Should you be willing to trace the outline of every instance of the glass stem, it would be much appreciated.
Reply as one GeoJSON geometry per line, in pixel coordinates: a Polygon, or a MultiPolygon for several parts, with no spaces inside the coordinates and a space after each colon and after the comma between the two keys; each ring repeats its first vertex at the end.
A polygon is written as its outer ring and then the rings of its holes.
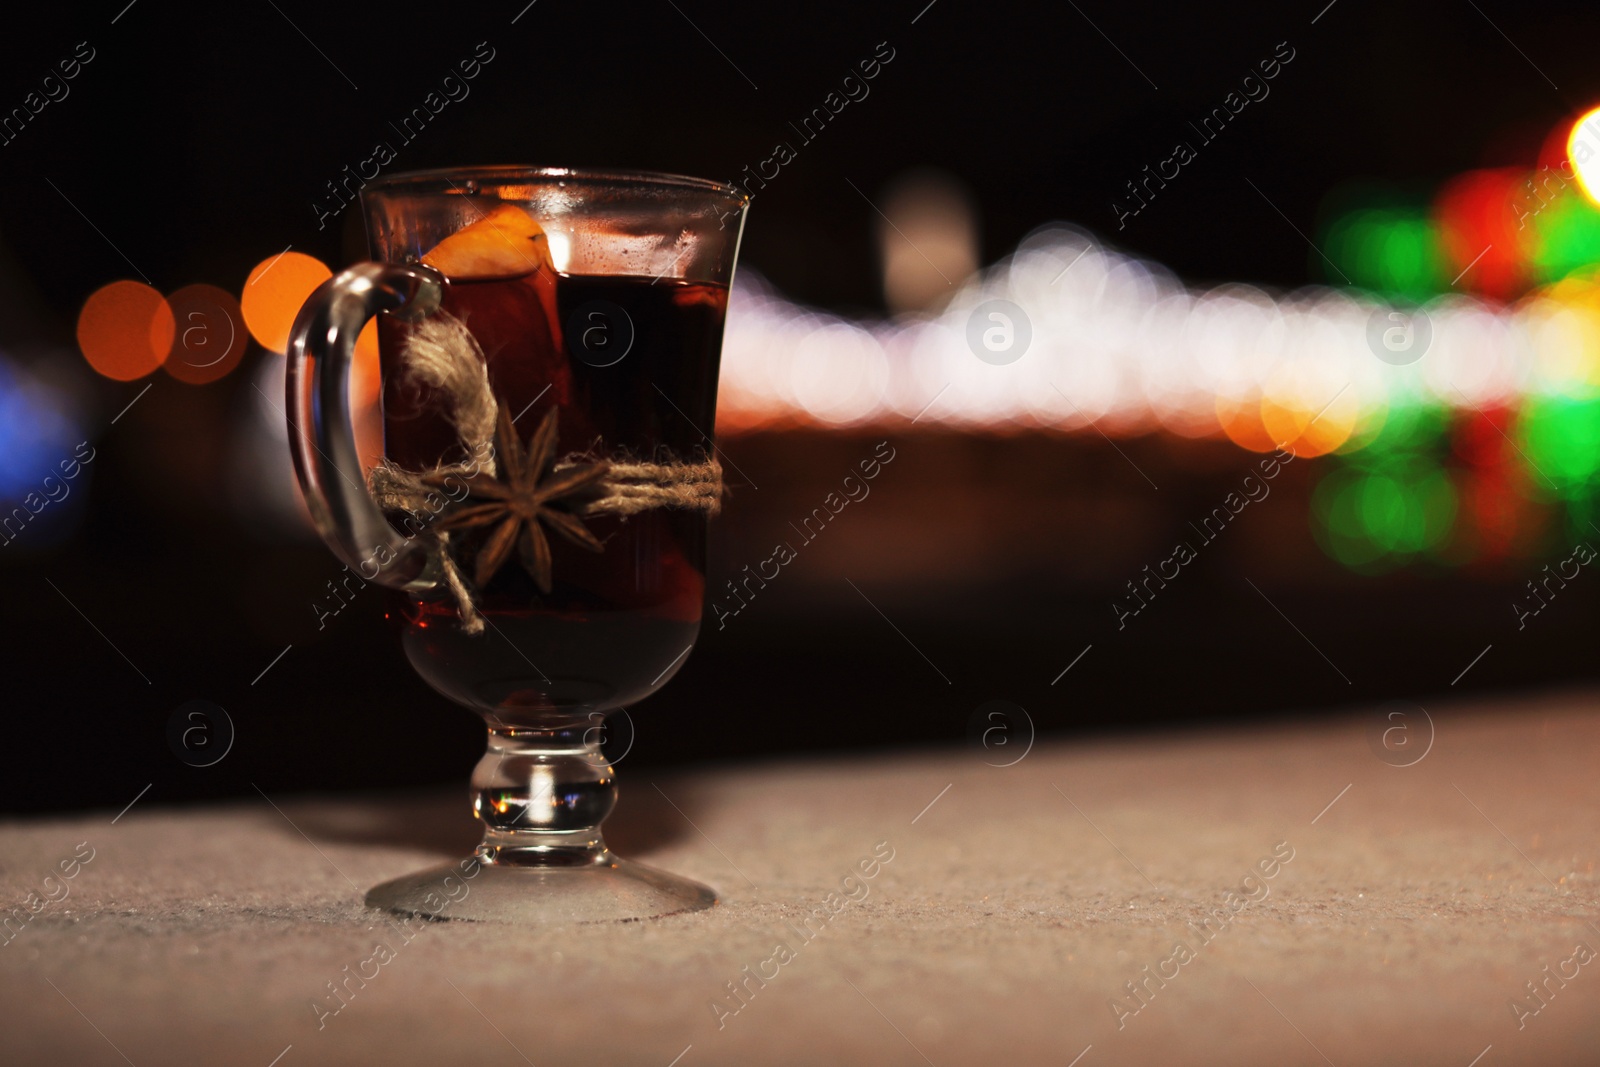
{"type": "Polygon", "coordinates": [[[589,725],[546,729],[490,727],[486,753],[475,768],[471,783],[475,815],[485,824],[485,836],[476,853],[485,864],[531,867],[568,867],[605,864],[611,861],[599,826],[614,808],[616,796],[615,774],[599,746],[600,731],[589,725]]]}

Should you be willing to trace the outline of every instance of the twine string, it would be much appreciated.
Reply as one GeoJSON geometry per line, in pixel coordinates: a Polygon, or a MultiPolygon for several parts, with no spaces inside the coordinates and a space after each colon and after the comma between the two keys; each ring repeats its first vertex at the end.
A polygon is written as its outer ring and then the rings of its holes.
{"type": "MultiPolygon", "coordinates": [[[[448,511],[440,500],[460,501],[423,481],[446,477],[466,488],[474,474],[496,475],[493,440],[500,407],[488,381],[487,361],[476,340],[461,321],[444,313],[426,319],[412,331],[401,351],[400,372],[443,393],[448,418],[462,447],[475,459],[411,472],[382,459],[368,474],[368,487],[377,505],[385,511],[402,512],[424,522],[448,511]]],[[[641,462],[621,452],[606,460],[608,473],[572,511],[582,517],[605,515],[631,516],[659,508],[693,509],[713,516],[720,512],[724,486],[721,465],[713,455],[702,462],[641,462]]],[[[450,533],[422,528],[424,549],[455,601],[463,632],[473,635],[484,633],[485,621],[452,552],[450,533]]],[[[602,459],[592,450],[563,457],[551,467],[554,474],[602,459]]]]}

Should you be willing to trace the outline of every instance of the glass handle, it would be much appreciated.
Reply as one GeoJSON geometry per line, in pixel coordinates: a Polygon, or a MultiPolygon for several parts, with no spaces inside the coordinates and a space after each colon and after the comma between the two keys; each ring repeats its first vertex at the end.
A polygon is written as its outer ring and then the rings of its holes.
{"type": "Polygon", "coordinates": [[[316,527],[333,551],[366,580],[415,591],[436,585],[420,545],[393,528],[367,489],[357,451],[348,398],[348,380],[356,339],[368,320],[382,310],[418,318],[439,308],[443,295],[444,277],[427,266],[363,263],[353,266],[320,285],[307,300],[292,326],[287,353],[287,408],[291,449],[301,488],[316,527]]]}

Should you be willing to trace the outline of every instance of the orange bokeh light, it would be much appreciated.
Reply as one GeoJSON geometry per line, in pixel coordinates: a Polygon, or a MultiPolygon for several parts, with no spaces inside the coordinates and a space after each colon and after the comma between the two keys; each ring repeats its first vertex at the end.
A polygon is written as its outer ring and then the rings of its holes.
{"type": "Polygon", "coordinates": [[[146,376],[161,366],[174,342],[175,320],[171,307],[159,291],[142,283],[124,280],[110,283],[91,294],[79,314],[76,335],[81,350],[92,368],[105,377],[120,381],[131,381],[146,376]]]}
{"type": "Polygon", "coordinates": [[[240,302],[244,321],[251,335],[265,348],[282,354],[286,349],[293,321],[310,293],[333,274],[327,266],[312,256],[290,251],[263,261],[252,270],[242,291],[240,302]]]}
{"type": "Polygon", "coordinates": [[[1216,400],[1217,421],[1228,438],[1241,447],[1251,451],[1266,453],[1274,451],[1280,443],[1272,437],[1262,422],[1262,407],[1259,396],[1244,398],[1218,396],[1216,400]]]}
{"type": "Polygon", "coordinates": [[[1283,441],[1282,448],[1300,458],[1309,458],[1325,454],[1336,449],[1348,439],[1351,425],[1342,421],[1330,421],[1328,414],[1318,419],[1314,410],[1294,404],[1283,404],[1265,397],[1262,402],[1262,421],[1269,433],[1283,441]]]}
{"type": "Polygon", "coordinates": [[[247,347],[247,337],[238,301],[229,293],[217,287],[205,284],[194,284],[178,290],[167,299],[176,323],[176,333],[163,367],[171,377],[189,384],[204,384],[221,379],[238,365],[247,347]]]}

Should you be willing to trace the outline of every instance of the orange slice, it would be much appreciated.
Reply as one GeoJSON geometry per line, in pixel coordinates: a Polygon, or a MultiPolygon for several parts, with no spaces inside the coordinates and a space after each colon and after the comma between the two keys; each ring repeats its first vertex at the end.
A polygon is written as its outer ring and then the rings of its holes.
{"type": "Polygon", "coordinates": [[[522,208],[509,204],[503,204],[440,242],[422,258],[424,263],[440,271],[451,279],[472,279],[517,277],[543,269],[553,276],[554,270],[548,242],[543,228],[522,208]]]}

